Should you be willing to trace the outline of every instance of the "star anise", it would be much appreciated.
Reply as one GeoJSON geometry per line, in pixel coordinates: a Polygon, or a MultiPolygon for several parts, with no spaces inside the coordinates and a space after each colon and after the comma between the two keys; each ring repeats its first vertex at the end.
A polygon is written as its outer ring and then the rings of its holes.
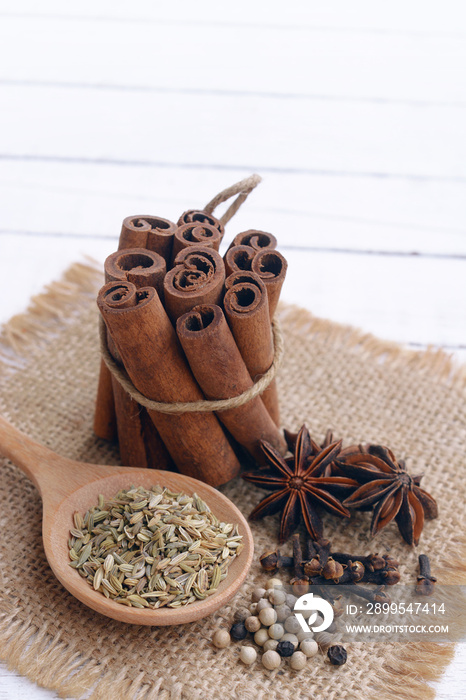
{"type": "MultiPolygon", "coordinates": [[[[350,445],[349,447],[341,448],[336,458],[328,462],[321,470],[321,476],[343,476],[343,473],[337,464],[337,460],[339,460],[347,453],[351,453],[358,449],[356,445],[350,445]]],[[[320,445],[317,443],[310,437],[310,442],[311,450],[307,458],[309,464],[313,456],[320,454],[319,453],[326,448],[331,444],[335,442],[332,430],[328,429],[324,439],[320,445]]],[[[284,432],[285,438],[289,449],[294,455],[296,442],[298,433],[293,433],[285,429],[284,432]]],[[[288,458],[288,464],[293,458],[288,458]]]]}
{"type": "Polygon", "coordinates": [[[402,537],[409,544],[418,544],[422,531],[425,518],[436,518],[438,513],[436,501],[419,486],[422,476],[411,476],[407,471],[403,460],[397,460],[391,450],[379,445],[370,445],[359,449],[351,454],[345,454],[342,459],[337,461],[339,468],[347,475],[357,480],[360,486],[353,494],[344,500],[343,504],[350,508],[362,508],[368,506],[375,506],[370,531],[373,536],[395,519],[402,537]]]}
{"type": "Polygon", "coordinates": [[[284,459],[266,440],[260,443],[266,459],[268,466],[257,471],[243,474],[244,479],[266,489],[274,492],[263,500],[254,508],[249,517],[253,520],[282,511],[279,538],[280,543],[286,541],[297,528],[302,517],[305,525],[312,538],[317,540],[323,536],[322,520],[316,508],[320,505],[331,512],[349,518],[350,513],[335,496],[326,490],[335,487],[345,486],[354,488],[358,484],[353,479],[342,476],[321,476],[322,472],[328,464],[334,460],[341,450],[341,441],[331,443],[324,449],[318,448],[318,454],[313,453],[309,432],[304,425],[297,435],[293,458],[284,459]]]}

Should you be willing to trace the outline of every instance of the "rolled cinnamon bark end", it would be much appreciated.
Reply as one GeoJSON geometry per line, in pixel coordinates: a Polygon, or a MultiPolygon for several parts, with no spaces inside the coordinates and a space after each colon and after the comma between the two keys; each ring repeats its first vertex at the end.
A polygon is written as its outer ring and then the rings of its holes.
{"type": "MultiPolygon", "coordinates": [[[[134,385],[143,395],[152,400],[169,403],[200,401],[204,398],[187,364],[173,327],[154,288],[145,288],[138,290],[130,283],[109,283],[100,290],[97,301],[101,313],[127,371],[134,385]]],[[[150,410],[148,412],[172,458],[181,472],[215,486],[225,483],[239,473],[240,465],[232,448],[215,415],[211,413],[186,413],[170,415],[150,410]]]]}
{"type": "MultiPolygon", "coordinates": [[[[213,305],[200,305],[179,318],[177,322],[177,333],[193,373],[206,397],[213,400],[233,398],[250,388],[253,383],[220,307],[213,305]]],[[[286,442],[265,408],[261,398],[258,396],[241,406],[217,412],[218,417],[238,443],[245,447],[257,461],[263,462],[263,454],[260,448],[259,440],[266,440],[282,453],[286,452],[286,442]]]]}
{"type": "Polygon", "coordinates": [[[163,295],[163,282],[166,272],[166,262],[164,258],[157,253],[143,248],[132,248],[117,251],[106,258],[104,265],[105,275],[106,282],[117,281],[125,281],[132,282],[138,288],[149,286],[154,287],[159,295],[163,295]]]}
{"type": "Polygon", "coordinates": [[[277,245],[277,240],[275,236],[267,232],[252,229],[247,231],[242,232],[236,235],[229,247],[229,249],[236,246],[245,245],[251,247],[258,252],[264,249],[275,249],[277,245]]]}
{"type": "Polygon", "coordinates": [[[224,227],[220,220],[215,217],[211,214],[203,210],[188,210],[181,215],[177,223],[178,227],[189,223],[198,223],[202,225],[206,224],[216,228],[219,232],[222,240],[224,233],[224,227]]]}
{"type": "MultiPolygon", "coordinates": [[[[274,346],[269,313],[267,292],[263,281],[254,272],[236,272],[228,277],[225,284],[226,290],[223,303],[225,315],[245,364],[252,379],[254,381],[267,372],[273,362],[274,356],[274,346]]],[[[280,425],[280,418],[276,383],[275,378],[261,396],[265,406],[276,425],[280,425]]]]}
{"type": "Polygon", "coordinates": [[[264,249],[264,250],[256,254],[251,264],[251,270],[257,274],[265,284],[268,296],[270,319],[273,319],[278,302],[282,286],[285,279],[287,268],[287,262],[281,253],[275,250],[264,249]]]}
{"type": "Polygon", "coordinates": [[[119,250],[130,248],[146,248],[155,252],[162,256],[168,264],[171,259],[173,240],[174,233],[177,227],[173,222],[159,217],[141,215],[139,216],[131,216],[124,219],[120,235],[119,246],[119,250]]]}
{"type": "Polygon", "coordinates": [[[223,297],[225,276],[225,269],[223,261],[218,252],[206,246],[191,246],[180,251],[174,261],[174,266],[167,274],[164,280],[164,299],[167,312],[173,323],[183,314],[189,311],[198,304],[220,304],[223,297]]]}
{"type": "Polygon", "coordinates": [[[256,254],[255,250],[249,246],[244,245],[229,247],[224,257],[226,277],[230,276],[232,273],[240,271],[251,271],[252,260],[253,260],[256,254]]]}
{"type": "Polygon", "coordinates": [[[218,251],[222,237],[220,231],[216,228],[208,224],[203,224],[195,222],[180,226],[175,232],[174,239],[172,257],[174,259],[180,251],[186,248],[199,245],[206,246],[218,251]]]}

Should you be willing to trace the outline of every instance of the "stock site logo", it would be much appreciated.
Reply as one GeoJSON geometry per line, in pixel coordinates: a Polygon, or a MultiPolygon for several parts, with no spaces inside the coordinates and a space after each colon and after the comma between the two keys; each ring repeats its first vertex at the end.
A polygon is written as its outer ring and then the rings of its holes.
{"type": "Polygon", "coordinates": [[[300,597],[296,602],[294,606],[295,615],[301,627],[304,632],[318,632],[326,630],[332,624],[334,616],[333,609],[329,602],[319,597],[314,597],[314,593],[309,593],[300,597]],[[317,626],[312,626],[317,620],[317,613],[321,613],[323,620],[321,624],[317,626]],[[308,619],[304,618],[303,613],[309,613],[309,611],[315,611],[310,615],[306,615],[308,619]]]}

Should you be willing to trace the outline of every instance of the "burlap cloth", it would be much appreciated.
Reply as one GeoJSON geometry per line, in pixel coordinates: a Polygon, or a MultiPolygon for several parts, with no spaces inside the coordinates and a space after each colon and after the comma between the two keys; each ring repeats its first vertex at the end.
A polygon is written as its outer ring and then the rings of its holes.
{"type": "MultiPolygon", "coordinates": [[[[219,651],[210,642],[216,629],[230,626],[235,608],[248,600],[251,589],[268,579],[257,563],[260,552],[275,547],[279,519],[273,516],[253,525],[257,557],[245,584],[232,602],[210,617],[193,624],[163,628],[135,627],[112,621],[83,606],[58,584],[47,564],[41,542],[41,502],[33,485],[9,462],[0,467],[0,657],[24,675],[66,697],[90,696],[93,700],[203,698],[285,699],[290,698],[426,698],[434,695],[426,680],[438,678],[453,653],[451,644],[353,644],[345,667],[333,668],[321,656],[309,661],[304,671],[266,671],[259,662],[248,669],[238,661],[239,643],[219,651]]],[[[440,519],[426,523],[419,550],[434,554],[436,574],[465,581],[463,530],[464,525],[466,412],[464,371],[454,368],[442,353],[415,354],[348,328],[317,319],[296,307],[282,307],[280,314],[286,341],[285,360],[278,377],[283,424],[293,431],[305,422],[319,441],[329,426],[346,441],[373,441],[387,444],[401,457],[407,457],[413,473],[425,473],[424,486],[438,498],[440,519]]],[[[93,436],[92,422],[99,363],[95,294],[102,277],[83,265],[74,265],[61,283],[52,284],[46,293],[34,301],[28,313],[9,322],[3,332],[0,412],[26,433],[64,456],[90,462],[119,463],[116,450],[93,436]]],[[[366,538],[370,513],[358,513],[347,527],[331,515],[325,518],[326,535],[343,551],[390,551],[401,558],[404,582],[415,581],[418,553],[403,543],[395,526],[388,527],[371,546],[366,538]]],[[[221,489],[247,514],[265,493],[238,479],[221,489]]]]}

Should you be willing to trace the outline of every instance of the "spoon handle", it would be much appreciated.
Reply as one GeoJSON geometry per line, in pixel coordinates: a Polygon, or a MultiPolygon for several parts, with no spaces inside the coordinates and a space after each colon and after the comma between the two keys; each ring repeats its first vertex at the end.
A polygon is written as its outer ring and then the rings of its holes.
{"type": "Polygon", "coordinates": [[[42,494],[42,487],[47,476],[58,469],[63,470],[68,464],[71,468],[72,462],[58,455],[48,448],[35,442],[16,428],[0,415],[0,454],[9,459],[28,476],[42,494]]]}

